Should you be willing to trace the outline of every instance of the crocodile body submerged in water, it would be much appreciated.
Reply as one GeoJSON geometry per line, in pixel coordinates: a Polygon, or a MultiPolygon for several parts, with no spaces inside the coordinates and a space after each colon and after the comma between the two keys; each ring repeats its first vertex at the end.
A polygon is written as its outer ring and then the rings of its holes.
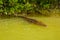
{"type": "Polygon", "coordinates": [[[27,21],[27,22],[32,23],[37,25],[46,27],[47,25],[40,21],[40,22],[34,19],[33,19],[26,17],[22,16],[18,16],[16,17],[22,18],[27,21]]]}
{"type": "MultiPolygon", "coordinates": [[[[22,18],[28,22],[31,23],[42,26],[46,27],[47,25],[40,21],[40,22],[34,19],[33,19],[23,16],[15,14],[16,15],[13,15],[15,17],[22,18]]],[[[0,15],[3,17],[4,15],[7,16],[5,14],[0,15]]],[[[7,15],[10,17],[11,15],[7,15]]]]}
{"type": "MultiPolygon", "coordinates": [[[[40,22],[34,19],[33,19],[23,16],[15,14],[15,15],[12,16],[22,18],[25,20],[30,23],[31,23],[42,26],[46,27],[47,25],[40,21],[40,22]]],[[[5,14],[0,15],[3,17],[4,15],[7,16],[5,14]]],[[[12,15],[7,15],[10,16],[12,15]]]]}

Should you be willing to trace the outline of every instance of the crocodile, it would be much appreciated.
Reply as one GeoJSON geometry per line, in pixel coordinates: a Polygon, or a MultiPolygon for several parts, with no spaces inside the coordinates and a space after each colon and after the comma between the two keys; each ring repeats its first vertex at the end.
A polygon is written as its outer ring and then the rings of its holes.
{"type": "Polygon", "coordinates": [[[36,25],[42,26],[46,27],[47,25],[40,21],[40,22],[34,19],[29,18],[24,16],[18,16],[16,17],[22,18],[27,21],[27,22],[32,23],[36,25]]]}

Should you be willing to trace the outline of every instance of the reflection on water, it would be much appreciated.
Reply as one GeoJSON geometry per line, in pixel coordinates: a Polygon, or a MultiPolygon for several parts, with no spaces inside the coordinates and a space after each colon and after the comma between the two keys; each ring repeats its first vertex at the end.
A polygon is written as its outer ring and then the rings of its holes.
{"type": "Polygon", "coordinates": [[[9,19],[0,19],[0,40],[59,40],[60,32],[60,24],[59,26],[60,21],[59,23],[60,19],[58,18],[36,18],[44,22],[49,26],[45,28],[46,27],[39,26],[32,24],[27,23],[27,22],[20,18],[11,18],[9,19]]]}

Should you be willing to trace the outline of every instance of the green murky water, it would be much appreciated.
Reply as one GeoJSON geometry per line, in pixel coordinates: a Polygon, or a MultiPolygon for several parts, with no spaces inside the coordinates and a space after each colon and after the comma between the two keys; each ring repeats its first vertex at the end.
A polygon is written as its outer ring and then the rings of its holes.
{"type": "Polygon", "coordinates": [[[39,20],[40,22],[40,20],[47,24],[47,27],[37,26],[39,25],[30,24],[22,19],[20,18],[13,18],[7,19],[9,18],[4,19],[0,19],[0,40],[60,40],[60,18],[49,18],[45,17],[41,18],[43,17],[40,18],[36,17],[35,19],[39,20]]]}

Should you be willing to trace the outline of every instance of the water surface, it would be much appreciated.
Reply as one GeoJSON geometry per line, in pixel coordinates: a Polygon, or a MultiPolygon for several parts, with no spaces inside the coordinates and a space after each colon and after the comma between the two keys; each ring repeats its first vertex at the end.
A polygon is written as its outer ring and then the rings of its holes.
{"type": "Polygon", "coordinates": [[[39,18],[41,17],[35,17],[37,18],[33,18],[39,21],[43,21],[46,25],[47,23],[47,27],[40,26],[32,24],[29,23],[20,18],[10,18],[0,19],[0,40],[60,40],[60,18],[54,18],[50,17],[52,18],[47,17],[43,17],[39,18]]]}

